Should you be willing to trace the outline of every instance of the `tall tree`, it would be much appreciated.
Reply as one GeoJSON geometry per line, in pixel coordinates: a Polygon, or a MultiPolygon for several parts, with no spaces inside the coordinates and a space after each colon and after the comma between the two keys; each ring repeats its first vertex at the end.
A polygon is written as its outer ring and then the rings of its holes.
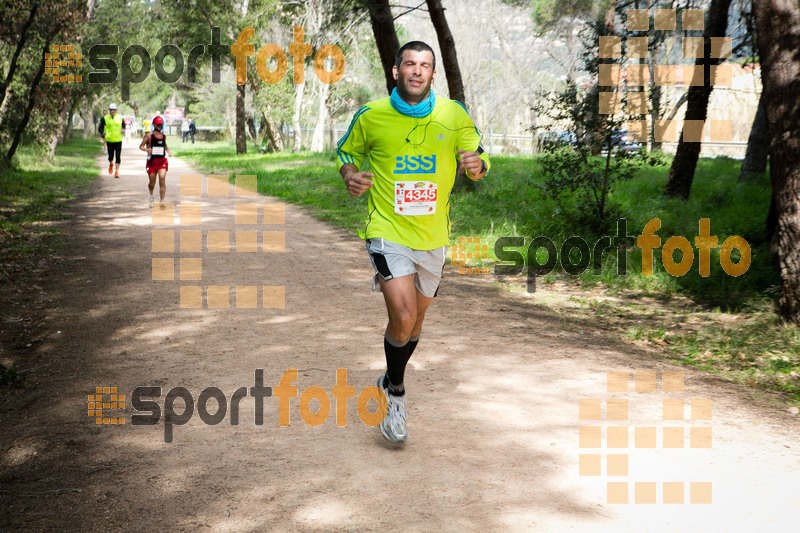
{"type": "Polygon", "coordinates": [[[245,84],[237,84],[236,87],[235,114],[235,138],[236,154],[243,154],[247,152],[246,135],[245,98],[245,84]]]}
{"type": "MultiPolygon", "coordinates": [[[[70,133],[75,112],[80,102],[86,95],[90,89],[88,85],[79,85],[73,88],[73,84],[68,84],[63,90],[62,100],[59,105],[56,122],[56,126],[50,134],[50,156],[54,157],[57,144],[66,142],[69,138],[70,133]]],[[[74,39],[79,48],[83,43],[85,31],[90,23],[94,12],[95,4],[95,0],[87,0],[86,5],[85,18],[74,26],[74,39]]]]}
{"type": "Polygon", "coordinates": [[[50,47],[51,42],[61,29],[60,25],[56,25],[45,37],[44,46],[41,52],[41,61],[29,89],[27,99],[27,103],[20,123],[17,127],[11,144],[3,157],[0,167],[5,168],[11,166],[11,161],[16,152],[29,121],[37,98],[37,90],[44,74],[45,64],[45,54],[50,47]]]}
{"type": "Polygon", "coordinates": [[[775,234],[781,283],[781,292],[779,300],[779,314],[784,321],[800,326],[800,98],[800,4],[795,0],[753,0],[753,9],[757,31],[757,41],[762,70],[763,97],[765,101],[770,142],[770,173],[773,189],[774,215],[776,219],[776,230],[775,234]]]}
{"type": "Polygon", "coordinates": [[[400,47],[395,28],[390,6],[388,0],[362,0],[369,12],[371,24],[376,43],[383,68],[386,81],[387,92],[390,94],[396,85],[392,71],[395,61],[396,54],[400,47]]]}
{"type": "Polygon", "coordinates": [[[27,85],[27,93],[24,103],[20,103],[22,111],[15,128],[10,145],[0,161],[0,167],[9,167],[13,158],[32,117],[35,110],[45,117],[45,129],[41,134],[46,137],[53,133],[58,136],[62,122],[47,120],[51,117],[58,118],[57,111],[62,91],[69,91],[61,87],[52,88],[49,83],[43,80],[45,69],[45,54],[50,51],[50,46],[57,37],[61,39],[74,39],[85,21],[87,5],[85,0],[60,0],[41,5],[30,29],[34,55],[40,59],[29,66],[31,78],[27,85]],[[44,92],[41,85],[53,90],[44,92]]]}
{"type": "MultiPolygon", "coordinates": [[[[648,24],[648,30],[643,33],[647,35],[648,42],[647,57],[646,61],[649,74],[649,83],[648,81],[650,111],[649,132],[649,143],[652,150],[662,150],[663,144],[661,137],[656,137],[656,130],[664,111],[663,91],[658,79],[657,66],[667,61],[663,50],[670,48],[674,38],[674,32],[656,30],[648,24]]],[[[648,9],[654,8],[663,9],[675,9],[675,0],[659,1],[658,0],[640,5],[638,1],[634,1],[634,7],[648,9]]],[[[675,114],[678,108],[674,108],[675,114]]]]}
{"type": "MultiPolygon", "coordinates": [[[[237,74],[236,99],[235,111],[236,123],[235,145],[237,154],[243,154],[247,152],[246,133],[245,99],[246,79],[240,79],[237,74]]],[[[243,0],[241,7],[242,18],[245,19],[248,13],[249,0],[243,0]]]]}
{"type": "MultiPolygon", "coordinates": [[[[703,36],[703,44],[704,50],[703,57],[696,60],[695,65],[703,67],[703,85],[697,85],[689,87],[685,121],[705,121],[707,117],[709,99],[713,86],[711,82],[711,67],[721,63],[722,58],[712,58],[711,37],[725,37],[728,23],[728,11],[732,0],[712,0],[708,13],[703,36]]],[[[665,195],[688,199],[701,147],[701,142],[685,142],[682,134],[671,166],[668,181],[665,187],[665,195]]]]}
{"type": "Polygon", "coordinates": [[[10,96],[11,84],[16,71],[19,57],[27,43],[28,31],[32,24],[40,5],[35,1],[31,6],[27,16],[20,28],[8,69],[4,76],[0,81],[0,127],[2,127],[3,120],[11,100],[10,96]]]}
{"type": "MultiPolygon", "coordinates": [[[[254,21],[263,10],[262,5],[272,3],[256,0],[161,0],[157,5],[161,21],[156,25],[163,39],[173,40],[179,45],[195,46],[199,43],[208,43],[215,40],[220,44],[214,46],[222,48],[219,58],[222,64],[233,64],[233,57],[230,52],[230,44],[235,43],[240,31],[249,26],[254,26],[254,21]]],[[[231,133],[236,143],[236,153],[246,153],[246,120],[247,120],[245,103],[246,89],[246,79],[236,79],[235,104],[233,109],[234,125],[231,133]]],[[[212,81],[219,84],[219,77],[212,81]]],[[[208,54],[210,44],[205,46],[208,54]]],[[[248,63],[254,62],[251,57],[248,63]]]]}
{"type": "Polygon", "coordinates": [[[457,57],[455,42],[446,19],[445,13],[440,0],[427,0],[427,5],[432,23],[436,31],[444,68],[448,85],[450,99],[458,101],[466,105],[463,83],[457,57]]]}
{"type": "Polygon", "coordinates": [[[51,87],[49,92],[58,92],[57,100],[56,117],[53,126],[49,132],[48,141],[49,153],[51,157],[55,154],[55,150],[58,143],[62,141],[63,128],[66,121],[65,116],[69,111],[71,92],[70,87],[59,87],[56,89],[51,87]]]}

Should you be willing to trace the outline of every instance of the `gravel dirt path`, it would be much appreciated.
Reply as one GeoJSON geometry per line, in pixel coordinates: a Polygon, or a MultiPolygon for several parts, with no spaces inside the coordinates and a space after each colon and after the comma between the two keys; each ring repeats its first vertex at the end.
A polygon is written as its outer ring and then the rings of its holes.
{"type": "MultiPolygon", "coordinates": [[[[699,371],[669,363],[655,353],[608,337],[588,321],[579,331],[565,331],[560,318],[529,301],[500,292],[489,279],[459,275],[449,267],[407,374],[410,441],[401,449],[386,444],[378,430],[361,422],[354,397],[347,402],[347,426],[336,425],[336,403],[324,424],[313,428],[300,417],[297,397],[290,400],[290,425],[279,426],[277,397],[264,399],[264,425],[254,424],[254,399],[248,395],[239,403],[239,425],[231,425],[230,408],[220,425],[206,425],[197,413],[184,425],[174,427],[172,443],[165,443],[164,419],[155,426],[131,426],[130,394],[138,386],[161,387],[160,407],[173,387],[186,387],[196,400],[205,387],[216,386],[229,398],[239,387],[253,387],[256,369],[263,369],[264,386],[276,387],[285,371],[296,368],[298,393],[313,385],[330,393],[341,367],[358,395],[383,369],[382,336],[386,316],[381,294],[370,292],[371,269],[362,242],[353,235],[320,223],[301,208],[286,205],[284,225],[247,225],[246,230],[285,231],[285,253],[180,253],[178,232],[186,226],[153,226],[147,200],[143,155],[126,144],[120,180],[102,172],[91,194],[77,202],[67,231],[70,245],[61,259],[43,266],[34,290],[22,279],[18,282],[31,297],[2,312],[4,352],[18,354],[21,368],[30,368],[28,388],[0,388],[0,531],[9,531],[565,531],[785,531],[800,524],[800,422],[744,388],[699,371]],[[285,308],[259,306],[241,310],[231,294],[231,308],[180,308],[180,286],[285,286],[285,308]],[[126,425],[97,425],[87,412],[88,397],[99,386],[116,387],[127,399],[126,410],[105,410],[126,417],[126,425]],[[175,230],[175,253],[152,253],[152,230],[175,230]],[[175,258],[175,281],[152,281],[152,258],[175,258]],[[202,258],[202,281],[179,281],[179,259],[202,258]],[[629,372],[628,393],[607,392],[607,371],[629,372]],[[684,392],[663,391],[663,371],[684,371],[684,392]],[[663,421],[662,408],[665,398],[683,403],[685,420],[663,421]],[[691,399],[712,400],[712,420],[692,420],[691,399]],[[627,427],[627,448],[608,448],[608,426],[627,427]],[[608,503],[607,482],[627,484],[628,504],[608,503]],[[601,420],[590,422],[592,402],[579,414],[580,399],[601,399],[601,420]],[[39,321],[25,343],[16,315],[39,321]],[[709,486],[692,482],[711,483],[711,503],[689,503],[709,486]],[[627,400],[627,420],[609,420],[622,406],[609,400],[627,400]],[[601,427],[599,442],[589,429],[580,443],[579,427],[601,427]],[[684,504],[665,504],[679,486],[684,504]],[[656,383],[655,392],[636,392],[634,378],[641,387],[656,383]],[[663,448],[666,434],[683,448],[663,448]],[[706,440],[711,427],[711,448],[692,448],[706,440]]],[[[214,197],[180,199],[179,175],[198,174],[177,158],[170,159],[168,202],[201,201],[203,248],[209,231],[236,232],[235,203],[276,204],[272,197],[214,197]]]]}

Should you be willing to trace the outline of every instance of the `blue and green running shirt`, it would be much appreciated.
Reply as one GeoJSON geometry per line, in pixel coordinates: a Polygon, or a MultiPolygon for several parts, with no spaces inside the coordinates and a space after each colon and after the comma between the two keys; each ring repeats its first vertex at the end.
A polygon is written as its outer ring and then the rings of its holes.
{"type": "Polygon", "coordinates": [[[355,164],[360,170],[368,155],[373,184],[369,191],[366,230],[358,233],[362,239],[383,238],[417,250],[429,250],[450,244],[449,198],[454,182],[459,157],[458,150],[477,151],[489,170],[490,163],[481,146],[481,136],[465,109],[460,103],[437,95],[432,112],[426,116],[415,118],[396,111],[387,98],[370,103],[357,111],[346,133],[338,142],[339,168],[347,163],[355,164]]]}

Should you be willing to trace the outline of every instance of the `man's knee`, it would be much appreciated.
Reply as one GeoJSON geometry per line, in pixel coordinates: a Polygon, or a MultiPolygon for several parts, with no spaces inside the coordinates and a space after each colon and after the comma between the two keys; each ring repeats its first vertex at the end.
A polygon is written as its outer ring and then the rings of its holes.
{"type": "MultiPolygon", "coordinates": [[[[417,320],[417,314],[415,309],[411,308],[401,308],[395,310],[390,315],[390,319],[394,326],[402,331],[409,334],[409,335],[417,320]]],[[[397,339],[401,341],[405,339],[397,339]]]]}

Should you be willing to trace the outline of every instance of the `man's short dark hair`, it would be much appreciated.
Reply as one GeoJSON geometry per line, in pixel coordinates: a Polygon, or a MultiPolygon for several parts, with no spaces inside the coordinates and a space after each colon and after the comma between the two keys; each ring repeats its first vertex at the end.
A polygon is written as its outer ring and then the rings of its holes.
{"type": "Polygon", "coordinates": [[[395,61],[395,66],[399,68],[401,66],[404,51],[409,50],[422,52],[423,51],[429,51],[432,55],[433,60],[431,69],[435,71],[435,53],[429,45],[421,41],[411,41],[402,46],[397,53],[395,61]]]}

